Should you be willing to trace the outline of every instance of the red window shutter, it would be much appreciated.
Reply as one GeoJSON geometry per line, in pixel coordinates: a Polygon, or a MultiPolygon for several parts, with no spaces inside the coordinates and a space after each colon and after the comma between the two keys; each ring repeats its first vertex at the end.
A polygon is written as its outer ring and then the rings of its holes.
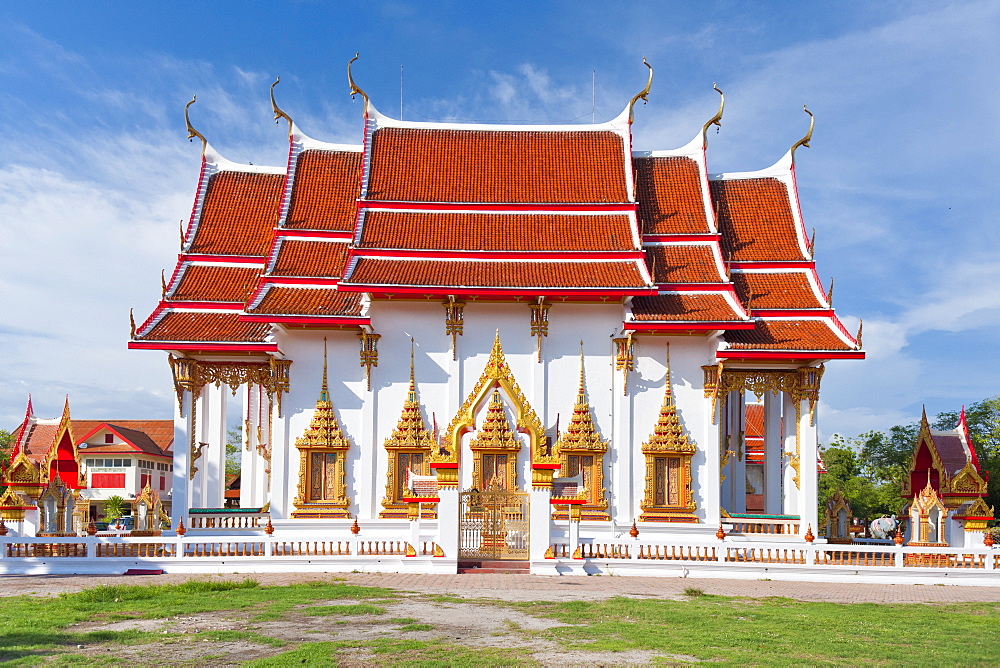
{"type": "Polygon", "coordinates": [[[146,486],[151,480],[151,476],[146,474],[140,474],[140,490],[144,490],[146,486]]]}
{"type": "Polygon", "coordinates": [[[125,473],[93,473],[91,480],[91,488],[112,488],[119,489],[125,487],[125,473]]]}
{"type": "Polygon", "coordinates": [[[159,490],[161,491],[165,490],[166,483],[166,479],[164,476],[160,476],[159,481],[159,490]]]}

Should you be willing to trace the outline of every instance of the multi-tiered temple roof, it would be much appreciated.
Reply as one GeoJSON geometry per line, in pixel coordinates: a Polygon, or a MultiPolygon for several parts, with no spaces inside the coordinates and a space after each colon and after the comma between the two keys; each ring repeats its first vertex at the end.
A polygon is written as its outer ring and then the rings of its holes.
{"type": "Polygon", "coordinates": [[[632,151],[632,104],[612,122],[588,125],[477,125],[399,121],[379,113],[366,99],[361,145],[333,145],[309,138],[275,105],[276,116],[289,121],[289,154],[286,168],[244,167],[221,158],[206,144],[195,202],[176,267],[154,312],[136,329],[129,347],[194,351],[271,352],[277,348],[269,339],[270,325],[351,329],[366,324],[369,299],[439,299],[622,303],[623,329],[639,332],[724,333],[719,358],[809,360],[864,357],[858,341],[844,329],[817,277],[811,241],[806,236],[795,182],[794,149],[772,167],[758,172],[709,175],[706,130],[721,118],[721,110],[685,147],[668,151],[632,151]]]}

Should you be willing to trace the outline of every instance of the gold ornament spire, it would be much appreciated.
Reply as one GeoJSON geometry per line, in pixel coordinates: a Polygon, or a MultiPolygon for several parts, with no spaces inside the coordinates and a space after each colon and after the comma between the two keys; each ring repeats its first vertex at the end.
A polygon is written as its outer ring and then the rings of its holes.
{"type": "Polygon", "coordinates": [[[653,79],[653,68],[644,57],[643,59],[643,64],[646,65],[649,70],[647,83],[644,89],[635,95],[630,101],[628,105],[629,119],[630,125],[634,119],[634,106],[639,99],[643,100],[644,104],[648,102],[648,97],[653,79]]]}
{"type": "Polygon", "coordinates": [[[702,129],[703,143],[707,144],[707,133],[709,128],[714,124],[717,128],[721,128],[721,120],[723,115],[725,99],[724,93],[717,87],[716,83],[713,83],[713,89],[720,94],[720,104],[717,113],[708,121],[704,125],[702,129]]]}
{"type": "Polygon", "coordinates": [[[187,103],[184,110],[185,121],[188,134],[188,139],[193,140],[196,136],[202,141],[202,155],[205,154],[207,147],[207,140],[201,133],[192,126],[189,116],[189,107],[196,102],[196,95],[193,95],[192,100],[187,103]]]}
{"type": "Polygon", "coordinates": [[[347,450],[351,444],[344,435],[340,424],[333,409],[329,395],[327,377],[327,358],[326,341],[324,337],[324,357],[323,372],[319,399],[317,400],[310,426],[303,435],[296,440],[296,448],[326,448],[338,450],[347,450]]]}
{"type": "Polygon", "coordinates": [[[856,337],[857,345],[858,350],[862,349],[862,339],[863,323],[863,319],[859,319],[859,326],[856,337]]]}
{"type": "Polygon", "coordinates": [[[329,401],[328,380],[327,349],[327,337],[324,337],[323,342],[323,364],[320,400],[324,401],[329,401]]]}
{"type": "Polygon", "coordinates": [[[594,422],[592,411],[587,398],[583,349],[583,345],[581,340],[580,365],[580,379],[577,397],[570,423],[560,436],[555,446],[556,451],[567,450],[594,450],[605,451],[608,443],[603,439],[594,422]]]}
{"type": "Polygon", "coordinates": [[[490,400],[482,426],[478,431],[474,440],[469,444],[472,449],[488,449],[519,450],[521,446],[521,441],[514,432],[507,416],[501,394],[498,390],[494,390],[490,400]]]}
{"type": "Polygon", "coordinates": [[[275,81],[270,88],[270,99],[276,125],[283,118],[287,121],[289,128],[289,136],[291,136],[293,124],[293,121],[287,113],[280,109],[276,102],[274,94],[274,88],[280,81],[280,76],[277,76],[275,81]]]}
{"type": "Polygon", "coordinates": [[[421,411],[418,393],[415,385],[413,340],[411,338],[411,352],[410,377],[407,398],[404,403],[396,428],[385,442],[384,446],[388,449],[413,449],[430,451],[434,442],[427,428],[421,411]]]}
{"type": "Polygon", "coordinates": [[[642,452],[662,452],[695,453],[696,447],[686,435],[678,417],[672,390],[669,349],[668,343],[665,378],[665,392],[657,422],[652,435],[642,446],[642,452]]]}
{"type": "Polygon", "coordinates": [[[815,119],[813,114],[808,109],[806,105],[803,105],[803,109],[810,117],[810,123],[809,128],[805,136],[793,145],[790,150],[793,164],[794,162],[794,157],[796,149],[800,146],[810,147],[809,141],[810,143],[813,132],[815,119]]]}
{"type": "Polygon", "coordinates": [[[359,58],[359,52],[356,52],[355,56],[349,61],[347,69],[350,89],[350,94],[353,100],[355,94],[360,94],[364,101],[363,114],[367,115],[369,107],[369,96],[359,87],[355,83],[352,75],[351,66],[359,58]]]}

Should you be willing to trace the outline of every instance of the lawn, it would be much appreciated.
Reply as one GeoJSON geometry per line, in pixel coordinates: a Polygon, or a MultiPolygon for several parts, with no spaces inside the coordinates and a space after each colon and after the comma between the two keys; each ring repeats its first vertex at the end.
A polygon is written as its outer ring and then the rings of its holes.
{"type": "Polygon", "coordinates": [[[813,603],[780,598],[750,599],[703,595],[694,589],[678,600],[616,598],[600,601],[510,603],[426,595],[330,582],[264,587],[255,582],[202,579],[175,585],[141,586],[102,586],[52,598],[12,597],[2,599],[3,613],[0,617],[0,662],[12,665],[63,664],[209,665],[224,663],[269,666],[351,664],[433,666],[530,665],[557,663],[677,663],[707,661],[729,665],[996,665],[1000,616],[998,604],[898,605],[813,603]]]}

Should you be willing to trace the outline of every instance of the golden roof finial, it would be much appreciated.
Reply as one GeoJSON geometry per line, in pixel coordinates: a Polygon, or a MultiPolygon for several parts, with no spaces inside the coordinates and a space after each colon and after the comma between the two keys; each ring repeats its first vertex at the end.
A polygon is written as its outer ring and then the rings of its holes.
{"type": "Polygon", "coordinates": [[[129,312],[130,328],[130,338],[135,338],[136,332],[136,327],[134,317],[133,310],[131,307],[129,312]]]}
{"type": "Polygon", "coordinates": [[[350,89],[350,94],[353,100],[355,94],[360,94],[364,101],[363,113],[367,116],[369,105],[369,97],[361,88],[357,86],[353,78],[351,68],[352,64],[359,58],[359,52],[356,52],[355,56],[349,61],[347,68],[348,77],[350,89]]]}
{"type": "Polygon", "coordinates": [[[321,394],[320,401],[329,401],[327,363],[327,338],[324,336],[323,343],[323,366],[322,375],[321,394]]]}
{"type": "Polygon", "coordinates": [[[165,270],[161,268],[161,296],[165,296],[167,291],[167,284],[165,278],[165,270]]]}
{"type": "Polygon", "coordinates": [[[184,111],[185,121],[189,140],[193,140],[193,138],[198,137],[202,143],[202,154],[205,154],[207,147],[207,140],[201,133],[192,126],[189,116],[189,107],[196,102],[196,95],[193,95],[192,100],[186,104],[184,111]]]}
{"type": "Polygon", "coordinates": [[[827,297],[828,305],[832,308],[832,299],[834,288],[834,282],[835,280],[833,276],[831,279],[830,286],[826,296],[827,297]]]}
{"type": "Polygon", "coordinates": [[[415,383],[415,366],[414,362],[415,356],[414,345],[414,340],[411,336],[410,372],[409,383],[409,401],[417,401],[415,383]]]}
{"type": "Polygon", "coordinates": [[[816,256],[815,255],[816,231],[815,226],[812,231],[812,234],[810,239],[809,248],[812,257],[816,256]]]}
{"type": "Polygon", "coordinates": [[[814,115],[808,109],[806,105],[803,105],[803,109],[810,117],[810,123],[809,128],[805,136],[793,145],[790,150],[793,163],[794,161],[794,155],[796,150],[800,145],[809,148],[814,126],[814,115]]]}
{"type": "Polygon", "coordinates": [[[718,88],[716,83],[713,81],[713,89],[720,94],[720,104],[717,113],[708,121],[704,125],[702,129],[703,142],[707,144],[707,133],[710,126],[714,125],[718,128],[721,128],[721,120],[723,115],[725,99],[724,93],[718,88]]]}
{"type": "Polygon", "coordinates": [[[276,124],[278,124],[281,118],[283,118],[288,122],[289,128],[289,134],[291,135],[293,124],[291,117],[277,106],[274,94],[274,88],[280,81],[280,76],[277,76],[275,81],[270,88],[270,99],[276,124]]]}
{"type": "Polygon", "coordinates": [[[858,331],[856,337],[857,345],[857,349],[861,350],[862,346],[862,339],[863,323],[863,319],[859,319],[859,326],[858,331]]]}
{"type": "Polygon", "coordinates": [[[180,247],[183,249],[184,244],[186,239],[185,240],[186,235],[184,227],[184,222],[182,218],[179,222],[179,227],[180,247]]]}
{"type": "Polygon", "coordinates": [[[647,96],[650,90],[653,79],[653,68],[643,56],[643,64],[647,66],[649,69],[648,81],[644,89],[634,96],[630,101],[628,106],[629,116],[629,123],[631,124],[634,119],[634,105],[639,99],[643,100],[644,104],[648,102],[647,96]]]}

